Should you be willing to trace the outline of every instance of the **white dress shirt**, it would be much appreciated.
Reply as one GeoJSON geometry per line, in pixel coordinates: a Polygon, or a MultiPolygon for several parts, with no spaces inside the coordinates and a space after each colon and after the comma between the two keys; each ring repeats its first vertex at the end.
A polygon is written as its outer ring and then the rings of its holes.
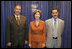
{"type": "Polygon", "coordinates": [[[18,15],[15,15],[16,21],[18,16],[19,21],[20,19],[20,15],[16,16],[18,15]]]}
{"type": "Polygon", "coordinates": [[[55,21],[54,18],[52,18],[53,22],[53,27],[52,32],[53,30],[52,35],[54,37],[58,37],[58,31],[57,33],[58,25],[58,18],[56,18],[56,26],[54,26],[55,21]]]}

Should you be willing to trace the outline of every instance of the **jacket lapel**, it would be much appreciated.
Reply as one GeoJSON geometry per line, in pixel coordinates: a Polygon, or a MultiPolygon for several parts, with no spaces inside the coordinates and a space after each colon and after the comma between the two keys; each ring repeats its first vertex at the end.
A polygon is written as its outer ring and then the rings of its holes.
{"type": "Polygon", "coordinates": [[[13,22],[17,25],[18,25],[14,14],[13,16],[13,22]]]}

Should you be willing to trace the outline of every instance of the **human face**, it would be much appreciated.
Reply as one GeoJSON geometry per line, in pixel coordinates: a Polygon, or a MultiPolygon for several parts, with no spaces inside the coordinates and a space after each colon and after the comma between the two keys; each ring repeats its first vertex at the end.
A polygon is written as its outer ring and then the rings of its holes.
{"type": "Polygon", "coordinates": [[[52,14],[53,18],[57,18],[58,16],[58,11],[56,10],[52,10],[52,14]]]}
{"type": "Polygon", "coordinates": [[[40,13],[38,11],[35,15],[35,19],[38,20],[39,20],[40,16],[40,13]]]}
{"type": "Polygon", "coordinates": [[[14,9],[14,11],[16,15],[20,15],[21,11],[21,6],[16,6],[14,9]]]}

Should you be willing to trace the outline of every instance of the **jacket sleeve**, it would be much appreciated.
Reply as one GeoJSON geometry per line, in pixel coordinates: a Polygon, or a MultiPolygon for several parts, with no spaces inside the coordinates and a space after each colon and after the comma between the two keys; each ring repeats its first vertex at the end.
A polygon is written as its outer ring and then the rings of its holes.
{"type": "Polygon", "coordinates": [[[62,21],[62,32],[63,34],[64,26],[64,21],[62,21]]]}
{"type": "Polygon", "coordinates": [[[25,40],[28,41],[28,30],[27,23],[27,19],[25,22],[25,36],[26,36],[25,40]]]}
{"type": "Polygon", "coordinates": [[[46,25],[46,38],[47,36],[48,30],[48,26],[47,21],[45,21],[46,25]]]}
{"type": "Polygon", "coordinates": [[[6,43],[10,42],[10,23],[9,19],[7,19],[6,30],[6,43]]]}
{"type": "Polygon", "coordinates": [[[29,25],[29,44],[31,44],[31,22],[29,25]]]}
{"type": "Polygon", "coordinates": [[[46,23],[44,23],[43,35],[43,42],[45,45],[46,41],[46,23]]]}

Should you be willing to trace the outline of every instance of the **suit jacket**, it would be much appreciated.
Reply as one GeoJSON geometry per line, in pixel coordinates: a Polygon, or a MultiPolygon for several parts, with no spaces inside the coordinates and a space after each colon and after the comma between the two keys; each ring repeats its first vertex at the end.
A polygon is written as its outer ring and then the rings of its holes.
{"type": "MultiPolygon", "coordinates": [[[[52,30],[53,32],[52,28],[53,24],[53,19],[51,19],[53,18],[49,19],[45,21],[46,23],[46,30],[47,34],[46,43],[46,47],[51,48],[53,47],[50,45],[54,44],[52,42],[52,30]]],[[[58,42],[57,40],[58,44],[59,49],[61,45],[61,36],[63,31],[64,25],[64,21],[58,18],[58,27],[57,31],[58,35],[58,42]]]]}
{"type": "Polygon", "coordinates": [[[29,27],[29,43],[30,45],[32,41],[35,41],[45,43],[46,41],[46,25],[44,21],[40,20],[39,21],[39,25],[37,27],[35,21],[30,22],[29,27]]]}
{"type": "Polygon", "coordinates": [[[28,40],[27,35],[28,37],[27,33],[28,35],[27,30],[27,28],[26,17],[25,17],[21,15],[20,16],[20,25],[18,25],[16,19],[14,15],[12,16],[11,16],[7,19],[6,30],[6,43],[9,42],[11,42],[13,46],[16,46],[19,42],[22,46],[23,44],[24,46],[25,40],[28,40]]]}

